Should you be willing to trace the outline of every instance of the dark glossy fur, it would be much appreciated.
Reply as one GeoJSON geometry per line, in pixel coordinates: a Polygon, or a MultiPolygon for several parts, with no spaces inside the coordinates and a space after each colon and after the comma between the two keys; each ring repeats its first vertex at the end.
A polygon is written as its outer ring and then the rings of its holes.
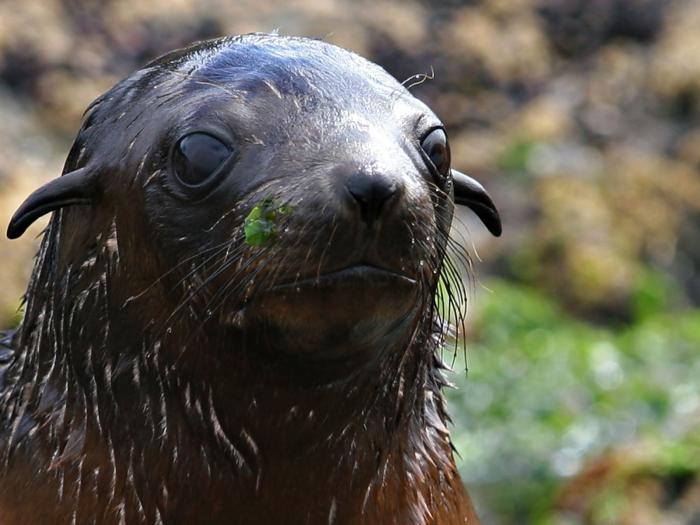
{"type": "Polygon", "coordinates": [[[44,235],[27,292],[25,318],[3,354],[0,447],[0,524],[88,523],[165,524],[449,524],[478,522],[456,470],[446,423],[439,349],[442,342],[434,298],[452,216],[452,189],[433,182],[416,150],[416,135],[438,119],[380,68],[339,48],[311,40],[258,35],[207,42],[166,55],[118,84],[90,106],[63,173],[85,168],[96,184],[94,204],[68,207],[55,213],[44,235]],[[181,133],[203,127],[230,137],[242,150],[230,174],[212,194],[197,200],[183,194],[168,176],[168,150],[181,133]],[[327,177],[331,171],[341,178],[356,158],[393,173],[406,188],[400,203],[386,215],[381,231],[365,232],[344,207],[341,194],[327,177]],[[333,293],[274,292],[276,285],[339,269],[358,259],[385,264],[415,277],[417,285],[391,291],[382,284],[333,288],[333,293]],[[271,245],[259,249],[245,244],[242,223],[253,206],[270,193],[292,208],[271,245]]]}

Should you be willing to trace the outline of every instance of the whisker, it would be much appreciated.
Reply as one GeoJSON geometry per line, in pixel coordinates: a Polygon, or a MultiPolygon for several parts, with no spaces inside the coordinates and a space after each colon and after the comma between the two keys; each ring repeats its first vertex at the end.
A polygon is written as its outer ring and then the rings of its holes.
{"type": "MultiPolygon", "coordinates": [[[[186,291],[185,296],[166,319],[162,323],[160,334],[173,319],[186,307],[190,306],[200,291],[206,287],[214,279],[221,273],[219,272],[213,272],[202,282],[197,285],[194,291],[186,291]]],[[[211,256],[203,263],[188,274],[190,280],[196,275],[197,269],[211,263],[220,252],[218,252],[211,256]]],[[[188,278],[187,276],[179,281],[178,285],[181,286],[188,278]]],[[[236,261],[232,258],[228,264],[232,264],[236,261]]],[[[223,251],[224,247],[220,249],[223,251]]]]}
{"type": "Polygon", "coordinates": [[[171,268],[158,277],[154,282],[149,285],[142,291],[126,299],[122,307],[126,306],[129,303],[139,298],[149,291],[166,277],[179,269],[180,267],[194,259],[201,257],[209,252],[218,249],[229,242],[228,240],[211,247],[201,250],[197,253],[182,260],[177,263],[171,268]]]}

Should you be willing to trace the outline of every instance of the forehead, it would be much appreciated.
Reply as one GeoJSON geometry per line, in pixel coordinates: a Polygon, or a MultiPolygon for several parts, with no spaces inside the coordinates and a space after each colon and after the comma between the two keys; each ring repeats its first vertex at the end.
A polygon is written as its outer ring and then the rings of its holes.
{"type": "Polygon", "coordinates": [[[258,82],[274,83],[280,92],[286,94],[307,94],[320,91],[325,87],[343,82],[356,89],[374,89],[407,93],[405,89],[380,67],[349,51],[317,40],[267,35],[247,35],[242,37],[227,38],[198,44],[171,58],[167,55],[160,60],[160,65],[187,75],[194,80],[206,80],[226,84],[240,88],[255,87],[258,82]]]}
{"type": "Polygon", "coordinates": [[[386,117],[388,111],[395,118],[408,114],[433,113],[382,68],[355,54],[338,47],[316,40],[268,35],[248,35],[203,43],[161,58],[153,64],[171,71],[191,84],[194,89],[203,87],[219,95],[243,102],[248,110],[270,113],[280,110],[289,118],[295,114],[320,111],[348,115],[361,115],[368,118],[386,117]],[[284,100],[285,104],[277,104],[278,100],[284,100]]]}

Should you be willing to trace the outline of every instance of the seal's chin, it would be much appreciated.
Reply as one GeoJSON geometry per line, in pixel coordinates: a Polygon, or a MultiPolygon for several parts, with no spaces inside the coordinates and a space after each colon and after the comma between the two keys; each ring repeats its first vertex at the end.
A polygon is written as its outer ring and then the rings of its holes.
{"type": "Polygon", "coordinates": [[[276,285],[253,298],[238,315],[248,329],[253,322],[270,333],[279,335],[287,350],[318,358],[372,351],[386,347],[388,341],[396,338],[396,331],[410,324],[409,320],[418,307],[420,286],[417,280],[394,271],[367,264],[356,264],[336,271],[276,285]]]}

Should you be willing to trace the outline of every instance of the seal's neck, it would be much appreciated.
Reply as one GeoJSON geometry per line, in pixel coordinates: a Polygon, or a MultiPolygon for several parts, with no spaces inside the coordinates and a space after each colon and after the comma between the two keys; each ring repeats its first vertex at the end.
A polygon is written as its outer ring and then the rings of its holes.
{"type": "MultiPolygon", "coordinates": [[[[360,451],[372,450],[377,453],[395,441],[427,441],[420,446],[432,446],[423,428],[427,419],[444,429],[445,416],[441,392],[444,383],[436,354],[438,339],[432,333],[429,319],[413,319],[403,337],[395,338],[395,345],[352,354],[347,359],[313,361],[285,353],[282,342],[265,331],[241,331],[212,324],[192,336],[194,328],[175,327],[156,342],[147,344],[141,361],[153,363],[139,372],[142,378],[149,373],[156,373],[161,377],[168,399],[178,399],[188,421],[201,423],[202,432],[211,431],[232,443],[245,434],[241,455],[256,463],[256,450],[282,461],[294,454],[319,458],[314,451],[323,450],[335,468],[344,461],[361,462],[365,457],[354,457],[347,452],[356,446],[360,451]]],[[[333,356],[334,348],[322,349],[333,356]]],[[[442,436],[446,442],[446,429],[442,436]]]]}
{"type": "MultiPolygon", "coordinates": [[[[374,365],[342,378],[326,382],[317,380],[321,366],[287,359],[264,359],[275,350],[273,342],[267,347],[264,338],[233,334],[189,350],[182,355],[180,372],[172,384],[171,399],[179,399],[189,426],[210,446],[212,468],[233,473],[229,481],[251,496],[250,515],[267,516],[263,522],[285,522],[291,516],[312,516],[310,522],[326,522],[334,513],[339,523],[430,523],[432,517],[449,509],[457,516],[464,514],[465,497],[452,458],[441,391],[444,384],[434,352],[437,343],[428,327],[420,324],[404,346],[388,349],[374,365]],[[286,516],[272,509],[285,508],[286,516]],[[217,351],[215,362],[207,358],[217,351]]],[[[244,510],[249,503],[238,501],[244,510]]]]}
{"type": "MultiPolygon", "coordinates": [[[[30,290],[26,317],[15,343],[20,356],[14,376],[15,399],[22,400],[24,413],[42,413],[42,431],[51,447],[46,460],[61,470],[66,481],[81,482],[85,458],[100,472],[112,472],[121,490],[133,493],[130,506],[147,515],[167,511],[172,501],[201,501],[220,493],[219,512],[246,524],[244,516],[255,516],[256,522],[323,521],[385,523],[427,523],[445,509],[462,516],[469,509],[452,458],[441,391],[443,385],[431,317],[415,318],[412,330],[392,348],[383,349],[375,363],[343,377],[318,382],[321,366],[288,359],[264,359],[275,354],[275,343],[262,334],[238,332],[234,329],[176,323],[163,332],[144,315],[152,305],[127,300],[136,291],[119,271],[118,261],[108,249],[48,277],[41,272],[57,272],[50,238],[44,240],[33,283],[54,283],[48,288],[30,290]]],[[[178,503],[178,519],[196,524],[198,507],[178,503]]],[[[157,302],[167,298],[154,295],[149,300],[157,302]]]]}

